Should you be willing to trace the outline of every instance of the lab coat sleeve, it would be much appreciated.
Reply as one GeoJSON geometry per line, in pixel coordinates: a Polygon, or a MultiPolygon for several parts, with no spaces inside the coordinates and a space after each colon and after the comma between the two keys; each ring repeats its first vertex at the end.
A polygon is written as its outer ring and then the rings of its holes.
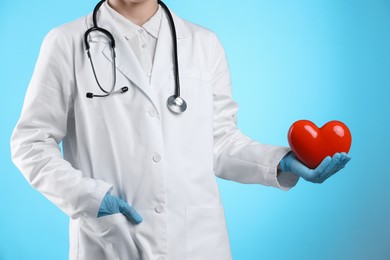
{"type": "Polygon", "coordinates": [[[44,39],[32,78],[27,90],[21,115],[13,131],[10,142],[12,158],[14,163],[31,185],[68,215],[73,218],[82,217],[96,217],[101,202],[105,194],[112,189],[111,185],[102,181],[84,177],[81,171],[76,169],[62,157],[59,145],[66,133],[68,118],[72,111],[72,87],[74,83],[72,52],[71,45],[58,28],[49,32],[44,39]]]}
{"type": "Polygon", "coordinates": [[[281,172],[277,175],[277,166],[284,155],[291,150],[287,147],[276,146],[259,143],[242,133],[237,126],[237,117],[238,105],[232,98],[231,82],[229,68],[223,47],[214,33],[212,55],[214,55],[211,70],[213,81],[213,97],[214,115],[213,119],[214,135],[214,173],[221,178],[242,183],[255,184],[261,184],[276,187],[283,190],[287,190],[296,185],[299,178],[294,174],[286,172],[281,172]]]}

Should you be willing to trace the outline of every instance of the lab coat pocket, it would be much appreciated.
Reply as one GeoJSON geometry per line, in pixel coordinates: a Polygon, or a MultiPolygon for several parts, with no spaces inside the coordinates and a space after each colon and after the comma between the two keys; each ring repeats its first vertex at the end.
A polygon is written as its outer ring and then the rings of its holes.
{"type": "Polygon", "coordinates": [[[96,229],[103,230],[108,228],[113,225],[123,223],[125,223],[129,221],[123,214],[119,213],[115,214],[112,214],[97,218],[84,218],[83,220],[84,224],[86,222],[90,225],[94,227],[96,229]]]}
{"type": "Polygon", "coordinates": [[[225,220],[222,206],[198,206],[194,207],[190,207],[186,208],[186,248],[187,260],[226,260],[231,259],[229,240],[225,220]]]}
{"type": "Polygon", "coordinates": [[[105,259],[134,259],[136,260],[141,259],[139,249],[134,239],[134,226],[123,214],[119,213],[98,218],[84,218],[80,220],[79,239],[79,259],[92,259],[96,260],[105,259]]]}
{"type": "MultiPolygon", "coordinates": [[[[190,122],[181,122],[181,124],[186,124],[192,129],[197,129],[200,122],[206,125],[212,123],[211,120],[213,106],[212,99],[212,82],[210,73],[205,70],[200,69],[196,68],[182,68],[179,73],[181,90],[181,96],[187,103],[187,111],[183,115],[182,119],[186,118],[190,122]]],[[[173,72],[170,76],[170,90],[166,95],[170,95],[168,93],[174,93],[175,82],[174,81],[174,76],[173,72]]]]}

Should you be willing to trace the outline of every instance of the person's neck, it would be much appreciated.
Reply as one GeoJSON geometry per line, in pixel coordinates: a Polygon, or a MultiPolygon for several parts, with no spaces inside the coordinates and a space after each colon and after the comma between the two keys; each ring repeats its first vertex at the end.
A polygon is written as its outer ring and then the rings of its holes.
{"type": "Polygon", "coordinates": [[[156,0],[145,1],[138,3],[134,3],[129,1],[121,0],[107,0],[107,2],[112,8],[123,16],[128,19],[135,24],[141,26],[154,15],[158,8],[158,4],[156,0]]]}

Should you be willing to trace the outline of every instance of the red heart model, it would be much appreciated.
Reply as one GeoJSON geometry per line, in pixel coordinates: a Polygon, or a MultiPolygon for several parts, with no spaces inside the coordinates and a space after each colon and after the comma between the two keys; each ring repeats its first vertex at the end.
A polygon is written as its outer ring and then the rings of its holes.
{"type": "Polygon", "coordinates": [[[331,121],[327,123],[319,129],[315,124],[308,120],[299,120],[292,124],[288,132],[288,141],[291,148],[296,157],[307,166],[312,169],[315,169],[322,161],[325,157],[333,155],[338,152],[344,152],[348,153],[350,149],[352,139],[351,134],[347,126],[343,123],[339,121],[331,121]]]}

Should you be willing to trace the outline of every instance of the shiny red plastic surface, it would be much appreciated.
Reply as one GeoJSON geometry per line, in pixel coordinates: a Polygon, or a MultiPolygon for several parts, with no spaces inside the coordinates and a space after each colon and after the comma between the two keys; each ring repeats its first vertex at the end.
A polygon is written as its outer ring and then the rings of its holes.
{"type": "Polygon", "coordinates": [[[352,139],[351,134],[347,126],[343,123],[339,121],[331,121],[327,123],[319,129],[315,124],[308,120],[299,120],[292,124],[288,132],[288,141],[292,150],[298,159],[307,166],[312,169],[316,168],[326,156],[332,156],[338,152],[344,152],[348,153],[350,149],[352,139]]]}

